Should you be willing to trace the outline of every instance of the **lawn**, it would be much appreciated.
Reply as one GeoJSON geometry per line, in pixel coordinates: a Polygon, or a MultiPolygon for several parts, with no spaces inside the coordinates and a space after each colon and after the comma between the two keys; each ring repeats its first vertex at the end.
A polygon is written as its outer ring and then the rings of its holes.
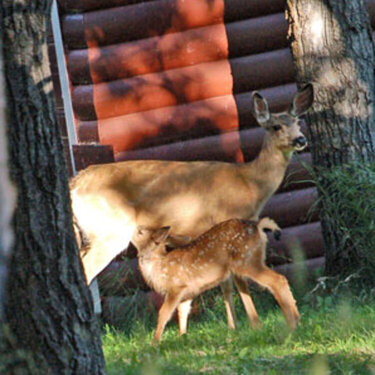
{"type": "Polygon", "coordinates": [[[212,294],[200,300],[204,312],[191,319],[188,334],[182,337],[178,337],[177,323],[173,321],[168,324],[160,344],[155,346],[151,343],[156,321],[156,315],[128,321],[122,329],[104,326],[103,345],[106,359],[108,375],[127,374],[157,375],[162,374],[185,375],[200,374],[289,374],[309,374],[313,375],[332,374],[375,374],[375,300],[371,297],[343,297],[339,295],[321,297],[297,298],[301,314],[301,323],[297,330],[291,333],[285,325],[282,314],[270,296],[265,292],[255,291],[254,300],[263,323],[262,330],[251,330],[240,302],[236,297],[236,305],[239,321],[236,331],[229,331],[226,326],[223,304],[218,294],[212,294]]]}

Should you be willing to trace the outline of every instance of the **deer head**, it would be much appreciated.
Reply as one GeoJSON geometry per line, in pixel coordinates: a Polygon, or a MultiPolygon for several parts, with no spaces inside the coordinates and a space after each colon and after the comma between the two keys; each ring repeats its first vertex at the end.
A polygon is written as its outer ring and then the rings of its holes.
{"type": "Polygon", "coordinates": [[[279,113],[271,113],[269,109],[267,101],[258,92],[254,92],[252,96],[253,102],[253,112],[256,119],[260,126],[266,130],[273,145],[281,151],[286,153],[303,150],[307,145],[307,140],[301,131],[300,126],[300,116],[307,112],[313,102],[313,96],[314,96],[312,84],[308,84],[295,94],[289,110],[279,113]]]}
{"type": "Polygon", "coordinates": [[[151,253],[158,249],[162,249],[164,250],[167,243],[167,239],[170,231],[170,227],[164,227],[156,229],[149,228],[142,226],[138,226],[136,231],[133,236],[132,241],[137,248],[139,254],[146,253],[151,253]]]}

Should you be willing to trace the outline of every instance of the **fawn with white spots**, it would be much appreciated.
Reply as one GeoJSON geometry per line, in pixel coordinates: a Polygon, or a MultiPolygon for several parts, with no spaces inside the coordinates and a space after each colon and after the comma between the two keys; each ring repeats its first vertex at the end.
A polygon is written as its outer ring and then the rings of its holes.
{"type": "MultiPolygon", "coordinates": [[[[313,102],[313,86],[309,83],[295,94],[289,110],[278,113],[270,112],[266,99],[256,92],[252,95],[252,109],[255,117],[259,124],[265,131],[263,146],[257,158],[249,163],[231,163],[212,161],[182,162],[174,161],[141,160],[90,166],[71,180],[70,185],[73,210],[77,232],[86,241],[80,252],[88,284],[111,260],[127,247],[139,225],[155,228],[171,226],[170,236],[179,242],[184,237],[196,238],[217,223],[233,218],[252,220],[258,220],[261,210],[280,185],[293,153],[304,149],[308,143],[300,128],[299,117],[309,109],[313,102]]],[[[229,279],[221,284],[224,294],[224,300],[230,329],[235,327],[235,316],[232,297],[232,284],[229,279]]],[[[237,277],[236,284],[242,283],[241,295],[246,311],[250,311],[253,307],[247,284],[237,277]]]]}
{"type": "MultiPolygon", "coordinates": [[[[184,315],[184,319],[179,319],[179,335],[186,333],[188,316],[190,308],[190,301],[203,292],[216,286],[234,274],[241,278],[250,278],[271,291],[281,308],[290,327],[294,330],[299,320],[299,314],[286,278],[267,267],[265,263],[267,239],[264,229],[272,230],[275,236],[280,235],[280,229],[274,221],[268,218],[263,218],[258,222],[236,219],[231,219],[216,225],[189,244],[171,251],[167,253],[166,242],[170,228],[166,227],[158,229],[139,227],[132,240],[138,249],[139,265],[142,274],[147,284],[156,291],[166,297],[159,311],[157,325],[154,340],[159,341],[166,325],[177,307],[178,313],[184,315]]],[[[254,306],[250,298],[250,304],[245,304],[252,327],[259,326],[260,322],[254,306]]],[[[246,292],[241,283],[237,285],[240,293],[246,292]]]]}

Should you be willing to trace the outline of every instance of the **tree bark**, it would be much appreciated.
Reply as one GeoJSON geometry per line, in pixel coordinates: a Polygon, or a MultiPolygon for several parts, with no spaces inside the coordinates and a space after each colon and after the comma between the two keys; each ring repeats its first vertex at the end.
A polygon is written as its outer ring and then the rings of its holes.
{"type": "MultiPolygon", "coordinates": [[[[85,281],[72,226],[67,174],[60,134],[54,106],[52,81],[47,52],[47,34],[52,0],[1,0],[0,5],[0,35],[3,39],[4,64],[6,76],[6,92],[8,100],[8,135],[11,175],[18,192],[17,206],[13,221],[15,237],[7,284],[5,316],[13,338],[12,344],[13,348],[27,351],[37,366],[37,374],[104,374],[104,363],[98,327],[93,311],[92,300],[85,281]]],[[[14,368],[8,368],[6,373],[20,373],[14,368]]]]}
{"type": "Polygon", "coordinates": [[[315,94],[313,109],[306,117],[308,125],[314,167],[318,177],[318,189],[320,193],[321,220],[326,252],[326,272],[330,275],[338,275],[351,264],[352,269],[361,268],[361,262],[350,242],[342,240],[343,233],[339,229],[340,216],[343,212],[337,212],[336,218],[328,208],[328,204],[335,204],[333,196],[339,187],[333,186],[334,181],[326,177],[330,170],[338,166],[346,166],[356,162],[366,164],[375,161],[374,97],[375,93],[374,74],[374,50],[369,17],[364,0],[287,0],[287,16],[289,23],[289,36],[299,85],[310,81],[314,84],[315,94]],[[330,196],[322,193],[328,191],[330,196]]]}

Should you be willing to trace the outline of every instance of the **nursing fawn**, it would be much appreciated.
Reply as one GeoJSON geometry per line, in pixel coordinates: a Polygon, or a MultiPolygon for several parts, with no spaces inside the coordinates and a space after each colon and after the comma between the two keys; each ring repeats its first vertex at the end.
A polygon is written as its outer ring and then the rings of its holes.
{"type": "MultiPolygon", "coordinates": [[[[265,265],[265,259],[267,239],[264,229],[272,230],[276,236],[280,234],[280,229],[274,221],[268,218],[263,218],[258,222],[236,219],[231,219],[216,225],[192,242],[184,247],[167,252],[165,244],[170,228],[166,227],[155,229],[139,227],[132,239],[138,250],[139,266],[142,274],[147,284],[156,291],[164,296],[165,300],[159,311],[156,332],[153,340],[159,341],[166,325],[176,308],[179,314],[183,314],[185,318],[178,321],[187,321],[190,305],[189,301],[203,292],[216,286],[234,274],[238,277],[234,280],[249,278],[269,289],[279,304],[290,327],[294,330],[299,320],[299,314],[287,280],[284,276],[277,273],[265,265]]],[[[259,318],[250,298],[248,315],[253,326],[259,325],[259,318]]],[[[186,333],[186,322],[178,327],[180,335],[186,333]]],[[[236,283],[240,293],[248,291],[243,291],[243,283],[236,283]]]]}

